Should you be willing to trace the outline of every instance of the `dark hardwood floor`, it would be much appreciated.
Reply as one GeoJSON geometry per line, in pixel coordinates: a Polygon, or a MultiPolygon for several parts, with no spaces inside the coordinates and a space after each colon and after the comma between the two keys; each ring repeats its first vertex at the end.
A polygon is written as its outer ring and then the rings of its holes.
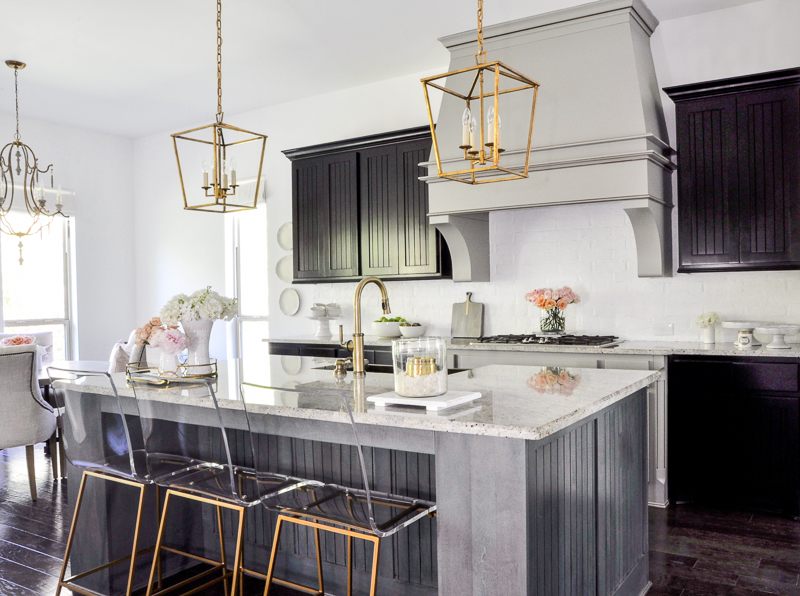
{"type": "MultiPolygon", "coordinates": [[[[762,596],[767,595],[800,596],[800,522],[762,514],[687,505],[662,510],[650,508],[650,573],[653,584],[648,596],[762,596]]],[[[23,448],[0,451],[0,596],[54,596],[70,522],[65,481],[53,482],[49,459],[38,446],[36,450],[38,501],[30,501],[23,448]]],[[[248,579],[244,593],[260,595],[263,591],[263,582],[248,579]]],[[[302,593],[275,586],[274,596],[294,596],[302,593]]],[[[220,588],[205,593],[214,596],[222,593],[220,588]]],[[[63,596],[73,596],[69,590],[63,590],[63,596]]]]}

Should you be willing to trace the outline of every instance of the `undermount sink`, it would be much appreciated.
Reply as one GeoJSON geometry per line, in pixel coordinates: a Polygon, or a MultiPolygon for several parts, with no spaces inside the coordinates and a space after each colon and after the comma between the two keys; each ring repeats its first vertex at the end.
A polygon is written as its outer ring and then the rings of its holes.
{"type": "MultiPolygon", "coordinates": [[[[365,369],[367,373],[380,373],[393,374],[393,365],[377,364],[368,364],[365,369]]],[[[463,372],[469,369],[452,368],[448,368],[448,375],[463,372]]],[[[334,365],[327,365],[325,366],[313,367],[317,370],[334,370],[334,365]]],[[[347,365],[347,371],[352,373],[352,367],[349,362],[347,365]]]]}

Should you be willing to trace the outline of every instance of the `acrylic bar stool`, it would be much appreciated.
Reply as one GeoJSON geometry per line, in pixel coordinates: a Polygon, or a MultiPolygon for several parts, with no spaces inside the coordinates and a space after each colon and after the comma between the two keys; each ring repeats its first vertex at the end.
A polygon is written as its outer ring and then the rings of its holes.
{"type": "MultiPolygon", "coordinates": [[[[342,400],[348,413],[358,457],[362,486],[352,487],[328,484],[307,479],[304,484],[293,490],[267,496],[262,501],[264,506],[279,513],[275,530],[264,595],[268,595],[272,583],[277,583],[318,595],[325,594],[319,543],[319,531],[329,532],[347,537],[347,595],[352,596],[353,538],[373,543],[372,567],[370,585],[370,595],[375,596],[377,588],[378,566],[380,540],[393,534],[427,516],[435,516],[436,504],[432,501],[384,493],[371,490],[358,431],[350,404],[351,392],[341,391],[311,390],[319,397],[342,400]],[[275,563],[283,524],[292,524],[313,528],[315,532],[318,575],[319,584],[317,589],[274,577],[275,563]]],[[[244,382],[244,386],[259,387],[244,382]]],[[[261,386],[262,390],[275,390],[261,386]]]]}
{"type": "Polygon", "coordinates": [[[243,554],[244,513],[247,508],[258,505],[263,497],[293,490],[303,482],[284,475],[262,472],[252,440],[249,416],[244,402],[240,400],[225,400],[223,408],[217,399],[213,379],[180,379],[160,380],[137,374],[131,380],[140,413],[149,475],[158,485],[167,489],[155,549],[158,556],[164,551],[188,557],[212,566],[191,578],[154,592],[153,582],[156,571],[155,560],[148,583],[147,596],[153,596],[185,587],[216,572],[220,575],[190,589],[187,593],[192,593],[222,581],[226,592],[233,596],[240,585],[243,554]],[[183,499],[215,507],[220,540],[220,562],[165,545],[165,530],[169,518],[170,506],[174,499],[183,499]],[[231,571],[228,567],[221,509],[227,509],[238,514],[234,557],[231,571]],[[192,407],[197,409],[197,420],[172,421],[175,410],[173,404],[185,402],[190,397],[192,407]],[[208,461],[208,452],[217,452],[219,461],[208,461]],[[253,462],[252,466],[241,466],[233,462],[241,460],[253,462]],[[234,458],[231,447],[238,449],[234,458]]]}
{"type": "Polygon", "coordinates": [[[138,417],[135,401],[129,399],[124,410],[112,376],[105,372],[85,371],[63,368],[49,367],[48,372],[57,406],[62,413],[62,443],[67,458],[73,466],[84,469],[81,480],[56,593],[59,596],[63,588],[89,596],[96,596],[97,592],[78,585],[77,581],[118,564],[130,560],[125,595],[130,596],[132,589],[137,556],[153,550],[153,547],[138,551],[139,536],[146,488],[153,482],[147,477],[143,450],[134,448],[125,414],[138,417]],[[66,572],[87,483],[89,477],[140,490],[131,554],[74,575],[65,579],[66,572]],[[87,401],[87,396],[92,397],[92,402],[87,401]],[[103,394],[98,401],[96,394],[103,394]],[[90,389],[86,394],[83,388],[90,389]]]}

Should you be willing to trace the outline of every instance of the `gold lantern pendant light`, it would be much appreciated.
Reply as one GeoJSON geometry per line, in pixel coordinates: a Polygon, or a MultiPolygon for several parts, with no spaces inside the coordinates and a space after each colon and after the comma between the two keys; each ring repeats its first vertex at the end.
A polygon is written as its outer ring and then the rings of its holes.
{"type": "Polygon", "coordinates": [[[215,123],[171,135],[173,141],[183,195],[185,209],[218,213],[227,213],[258,208],[257,204],[267,136],[223,123],[222,96],[222,67],[221,0],[217,0],[217,111],[215,123]],[[232,147],[254,142],[258,146],[259,140],[258,172],[252,199],[243,197],[240,186],[237,182],[238,165],[233,153],[241,148],[231,151],[232,147]],[[213,155],[207,155],[202,160],[202,184],[200,184],[200,167],[194,176],[194,166],[187,167],[192,174],[185,177],[181,161],[181,153],[191,153],[188,148],[198,148],[195,142],[213,149],[213,155]],[[187,181],[189,185],[189,193],[187,194],[187,181]],[[191,145],[182,141],[190,141],[191,145]]]}
{"type": "MultiPolygon", "coordinates": [[[[434,151],[439,177],[471,184],[479,184],[527,178],[534,119],[539,83],[499,61],[486,62],[487,55],[483,48],[483,0],[478,0],[477,27],[478,52],[474,56],[477,65],[422,79],[433,140],[434,151]],[[429,86],[466,102],[462,115],[458,149],[454,145],[447,155],[446,164],[456,169],[445,172],[430,104],[429,86]],[[506,150],[502,143],[510,136],[519,142],[518,136],[506,134],[510,130],[527,132],[527,143],[524,153],[524,165],[520,150],[509,151],[508,156],[514,155],[513,166],[501,165],[501,156],[506,150]],[[518,114],[527,115],[528,97],[530,97],[530,119],[523,122],[510,122],[518,114]],[[513,105],[513,113],[501,122],[501,105],[513,105]]],[[[452,122],[445,126],[439,128],[453,132],[452,122]]],[[[449,98],[444,96],[443,107],[449,98]]]]}
{"type": "Polygon", "coordinates": [[[60,185],[56,194],[55,211],[47,210],[44,187],[40,179],[49,173],[51,189],[53,185],[53,168],[52,164],[42,169],[32,149],[20,140],[19,125],[18,74],[27,64],[14,60],[7,60],[5,64],[14,70],[16,113],[16,131],[13,141],[4,146],[0,153],[0,232],[19,238],[19,264],[23,265],[22,250],[23,246],[22,237],[40,234],[51,222],[55,215],[67,216],[62,213],[62,195],[60,185]],[[20,192],[24,201],[25,209],[32,219],[22,228],[15,228],[9,218],[16,192],[20,192]]]}

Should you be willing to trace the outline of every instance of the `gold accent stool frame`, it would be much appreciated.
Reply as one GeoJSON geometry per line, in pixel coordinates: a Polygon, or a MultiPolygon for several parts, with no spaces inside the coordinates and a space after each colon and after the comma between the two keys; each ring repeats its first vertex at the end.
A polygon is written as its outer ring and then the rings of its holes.
{"type": "Polygon", "coordinates": [[[422,79],[438,173],[438,177],[470,184],[479,184],[527,178],[535,112],[538,95],[539,83],[499,61],[486,62],[486,53],[483,48],[483,0],[478,0],[478,24],[477,31],[478,51],[474,57],[477,65],[422,79]],[[479,143],[478,149],[470,145],[459,145],[464,152],[463,158],[471,163],[469,168],[450,172],[443,171],[438,139],[430,102],[429,86],[463,100],[471,113],[474,103],[478,103],[479,111],[476,123],[480,121],[479,132],[476,137],[479,143]],[[505,150],[495,145],[501,127],[500,110],[500,95],[525,91],[533,89],[524,166],[521,171],[501,166],[501,155],[505,150]],[[467,92],[459,92],[435,81],[464,75],[475,71],[467,92]],[[493,129],[491,134],[492,143],[485,143],[485,106],[489,102],[494,111],[493,129]],[[502,88],[501,81],[510,83],[510,88],[502,88]],[[491,91],[486,93],[487,82],[491,84],[491,91]]]}

